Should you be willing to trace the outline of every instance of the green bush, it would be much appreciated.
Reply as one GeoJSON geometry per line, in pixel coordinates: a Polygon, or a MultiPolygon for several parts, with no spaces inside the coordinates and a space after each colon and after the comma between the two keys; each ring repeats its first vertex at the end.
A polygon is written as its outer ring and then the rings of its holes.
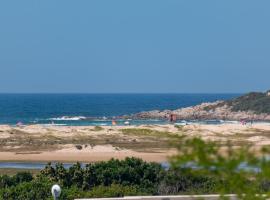
{"type": "Polygon", "coordinates": [[[140,195],[145,194],[138,189],[138,187],[132,186],[125,186],[114,184],[110,185],[112,186],[101,186],[95,187],[88,193],[89,197],[93,198],[110,197],[119,197],[135,195],[140,195]]]}
{"type": "Polygon", "coordinates": [[[266,95],[266,93],[254,92],[252,92],[234,99],[219,103],[219,104],[213,106],[209,106],[204,109],[210,111],[211,110],[221,106],[227,105],[231,107],[232,107],[232,111],[252,111],[256,113],[257,114],[261,114],[263,113],[270,114],[270,96],[266,95]]]}
{"type": "Polygon", "coordinates": [[[93,130],[95,131],[99,131],[104,130],[104,128],[100,126],[95,126],[93,130]]]}
{"type": "Polygon", "coordinates": [[[26,182],[30,182],[33,178],[32,174],[28,172],[18,172],[16,175],[12,176],[8,176],[6,175],[0,176],[0,188],[4,188],[9,187],[16,185],[20,183],[26,182]]]}
{"type": "Polygon", "coordinates": [[[153,191],[157,186],[160,180],[162,174],[164,170],[159,164],[153,163],[146,163],[140,159],[132,158],[128,158],[122,161],[116,160],[113,159],[107,162],[102,162],[87,164],[85,168],[82,168],[80,164],[78,163],[74,165],[68,170],[65,169],[62,164],[57,164],[54,168],[50,163],[42,170],[40,175],[47,177],[51,180],[59,183],[64,186],[69,187],[72,185],[82,188],[85,190],[90,189],[95,186],[103,185],[105,186],[109,186],[113,184],[120,184],[125,186],[136,185],[140,186],[146,190],[153,191]]]}
{"type": "Polygon", "coordinates": [[[130,195],[162,195],[185,194],[225,194],[234,193],[238,195],[239,199],[248,200],[259,200],[269,198],[270,190],[270,161],[268,156],[270,152],[270,148],[264,147],[260,153],[260,157],[256,154],[248,147],[234,148],[229,144],[221,148],[217,144],[210,142],[206,142],[197,138],[189,139],[183,138],[177,145],[179,153],[171,158],[171,165],[169,169],[162,168],[160,164],[154,163],[146,163],[140,159],[132,158],[128,158],[122,161],[113,159],[106,162],[91,163],[82,168],[79,162],[68,169],[64,168],[63,164],[59,163],[54,166],[50,163],[35,177],[28,173],[19,173],[14,176],[0,176],[0,182],[1,186],[0,191],[0,199],[7,200],[15,199],[18,200],[32,200],[36,199],[47,200],[51,199],[50,189],[53,184],[58,183],[62,189],[61,200],[72,200],[76,198],[107,197],[120,197],[130,195]]]}
{"type": "MultiPolygon", "coordinates": [[[[211,177],[214,182],[210,181],[211,182],[206,181],[206,191],[213,193],[226,194],[234,193],[237,194],[239,199],[252,200],[268,199],[270,192],[269,188],[270,178],[270,162],[269,158],[270,148],[263,148],[260,153],[260,157],[255,153],[248,146],[239,148],[234,148],[229,144],[222,148],[213,142],[206,142],[198,138],[182,140],[178,146],[179,154],[171,159],[172,169],[180,171],[184,170],[186,174],[195,177],[199,175],[203,178],[211,177]]],[[[196,184],[192,184],[193,186],[192,191],[196,191],[196,184]]]]}
{"type": "Polygon", "coordinates": [[[13,186],[3,189],[0,190],[0,199],[3,200],[34,200],[38,199],[41,200],[45,200],[49,198],[51,196],[50,191],[52,185],[50,182],[42,181],[43,182],[37,181],[32,181],[30,182],[24,182],[19,184],[15,186],[13,186]]]}

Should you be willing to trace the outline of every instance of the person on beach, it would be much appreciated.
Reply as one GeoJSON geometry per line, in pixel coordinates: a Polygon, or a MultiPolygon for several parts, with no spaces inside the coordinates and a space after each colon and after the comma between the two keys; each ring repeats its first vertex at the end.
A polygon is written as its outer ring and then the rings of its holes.
{"type": "Polygon", "coordinates": [[[114,126],[118,125],[117,124],[115,120],[112,120],[112,125],[114,126]]]}
{"type": "Polygon", "coordinates": [[[170,114],[169,119],[170,122],[175,122],[176,120],[176,115],[174,114],[170,114]]]}

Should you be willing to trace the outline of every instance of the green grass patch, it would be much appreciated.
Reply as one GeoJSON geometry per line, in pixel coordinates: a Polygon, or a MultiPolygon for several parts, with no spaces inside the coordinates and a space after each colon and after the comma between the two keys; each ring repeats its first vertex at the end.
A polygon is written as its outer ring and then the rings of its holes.
{"type": "Polygon", "coordinates": [[[184,131],[183,128],[185,127],[182,125],[175,125],[174,127],[178,129],[178,131],[184,131]]]}
{"type": "Polygon", "coordinates": [[[15,175],[20,172],[27,172],[33,174],[31,175],[35,175],[38,174],[40,170],[38,169],[19,169],[7,168],[3,168],[1,169],[0,170],[0,176],[3,175],[7,175],[11,176],[15,175]]]}
{"type": "Polygon", "coordinates": [[[94,131],[100,131],[105,129],[100,126],[95,126],[93,130],[94,131]]]}
{"type": "Polygon", "coordinates": [[[173,133],[165,131],[160,131],[148,129],[145,129],[133,128],[131,129],[123,129],[121,130],[123,134],[128,135],[132,135],[142,137],[156,137],[162,139],[180,139],[181,137],[180,135],[173,133]]]}

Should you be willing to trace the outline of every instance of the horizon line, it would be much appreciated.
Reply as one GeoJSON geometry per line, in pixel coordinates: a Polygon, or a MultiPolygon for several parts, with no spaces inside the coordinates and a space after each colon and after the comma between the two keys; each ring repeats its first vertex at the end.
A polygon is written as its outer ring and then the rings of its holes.
{"type": "Polygon", "coordinates": [[[248,92],[0,92],[0,94],[243,94],[248,92]]]}

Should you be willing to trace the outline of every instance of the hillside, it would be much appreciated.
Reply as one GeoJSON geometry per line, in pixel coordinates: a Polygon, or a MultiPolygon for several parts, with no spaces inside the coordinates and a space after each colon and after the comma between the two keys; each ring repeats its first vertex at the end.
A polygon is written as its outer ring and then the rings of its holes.
{"type": "Polygon", "coordinates": [[[212,110],[225,105],[231,107],[231,111],[236,112],[247,111],[245,112],[251,111],[255,113],[256,114],[270,114],[270,93],[269,91],[265,93],[259,92],[252,92],[239,97],[231,100],[221,102],[213,106],[209,106],[204,109],[208,110],[212,110]]]}
{"type": "Polygon", "coordinates": [[[199,105],[183,108],[175,110],[165,110],[161,111],[157,110],[145,112],[138,113],[131,116],[132,118],[143,119],[168,119],[171,114],[175,115],[176,119],[193,120],[239,120],[246,119],[251,120],[266,121],[270,121],[270,91],[264,93],[256,92],[252,92],[244,95],[237,98],[225,101],[218,101],[210,103],[203,103],[199,105]]]}

